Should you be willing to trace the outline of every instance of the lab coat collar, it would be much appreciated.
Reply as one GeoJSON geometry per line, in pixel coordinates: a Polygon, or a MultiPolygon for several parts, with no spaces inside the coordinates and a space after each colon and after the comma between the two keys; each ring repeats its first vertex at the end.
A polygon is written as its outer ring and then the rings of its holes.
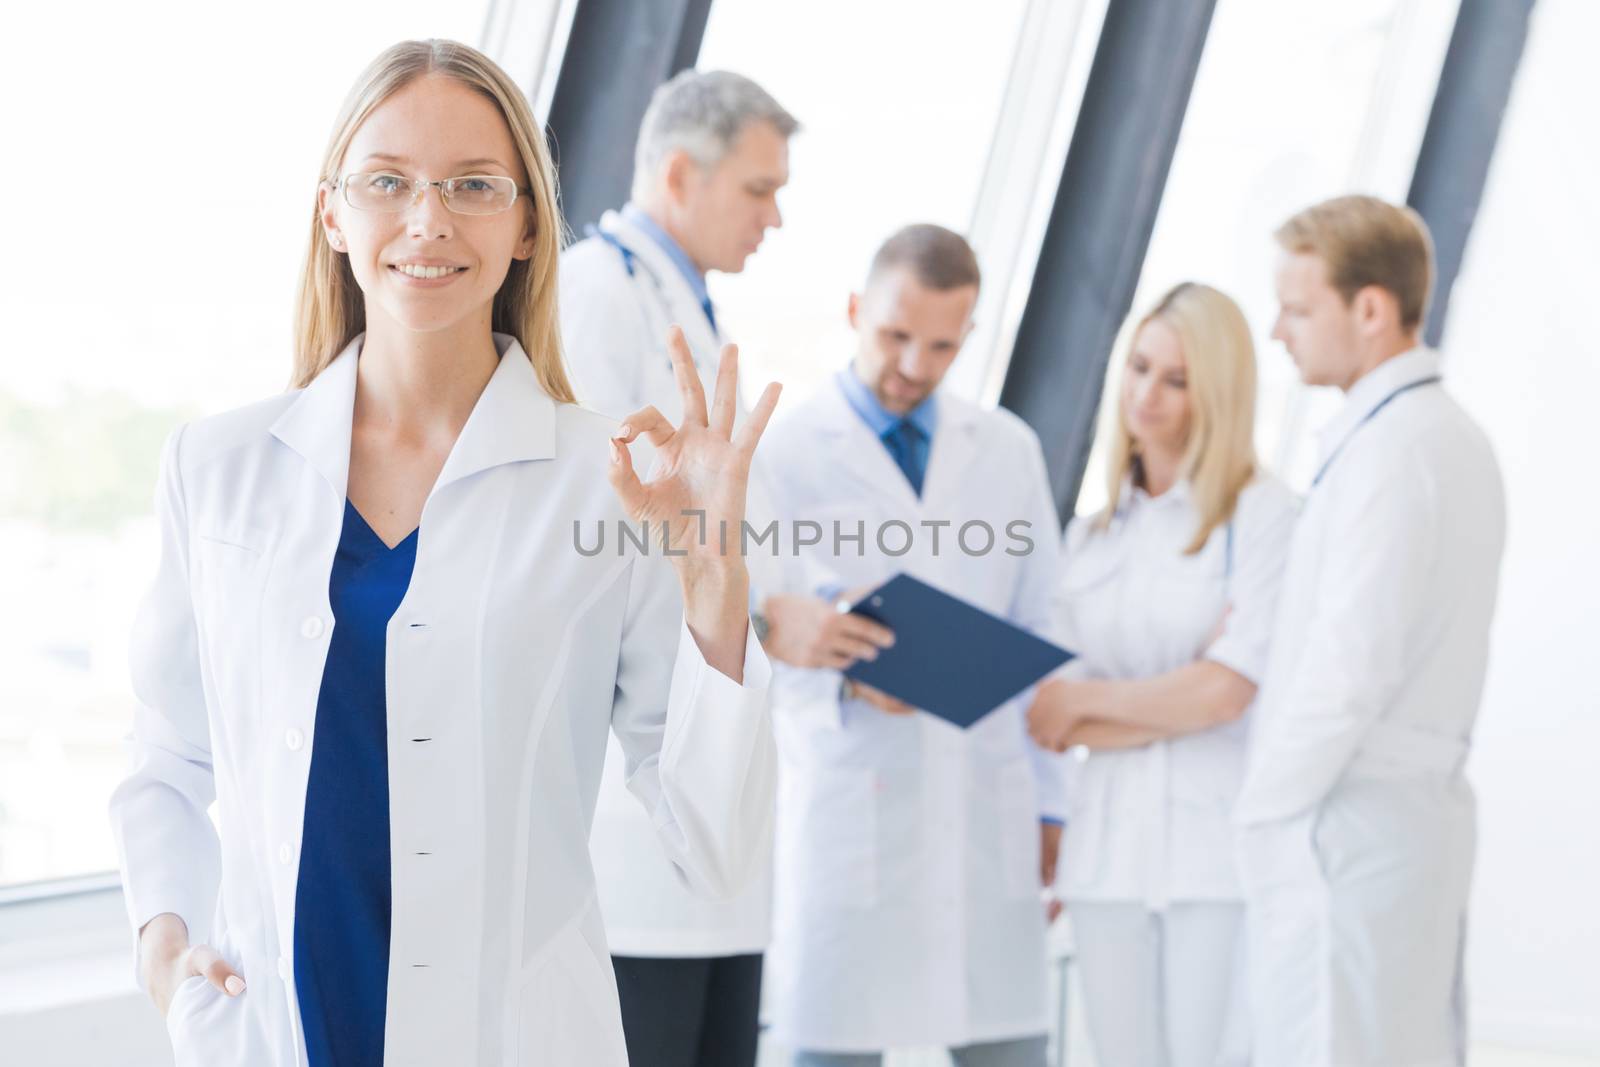
{"type": "Polygon", "coordinates": [[[1181,477],[1164,493],[1157,497],[1152,497],[1146,490],[1136,485],[1131,471],[1123,476],[1116,510],[1112,516],[1114,521],[1126,521],[1134,506],[1177,507],[1190,507],[1192,500],[1192,484],[1187,476],[1181,477]]]}
{"type": "Polygon", "coordinates": [[[540,385],[531,361],[514,337],[496,332],[492,336],[501,360],[468,418],[435,484],[434,491],[488,469],[510,463],[550,459],[556,455],[555,426],[556,404],[540,385]]]}
{"type": "Polygon", "coordinates": [[[975,440],[981,410],[954,397],[941,397],[937,390],[924,403],[923,408],[932,408],[936,402],[937,430],[932,437],[921,499],[925,504],[972,496],[965,478],[967,468],[978,458],[979,452],[975,440]]]}
{"type": "MultiPolygon", "coordinates": [[[[500,360],[457,439],[432,491],[495,466],[521,461],[547,459],[555,455],[555,403],[541,387],[529,358],[513,336],[494,332],[493,338],[500,360]]],[[[347,496],[357,364],[364,334],[359,335],[306,387],[270,428],[272,434],[312,465],[341,497],[347,496]]]]}
{"type": "Polygon", "coordinates": [[[938,428],[930,444],[928,465],[920,498],[912,489],[885,446],[850,403],[839,380],[835,377],[820,390],[817,431],[835,451],[839,471],[864,480],[879,492],[885,486],[893,486],[892,492],[913,508],[922,508],[952,492],[959,494],[965,469],[977,456],[972,437],[981,413],[977,408],[935,392],[930,400],[937,398],[938,428]]]}
{"type": "Polygon", "coordinates": [[[648,270],[657,283],[670,291],[674,299],[686,301],[688,306],[700,307],[701,295],[676,262],[655,238],[618,211],[606,210],[598,223],[598,229],[621,243],[634,255],[636,262],[648,270]]]}
{"type": "Polygon", "coordinates": [[[1159,496],[1152,496],[1147,490],[1134,484],[1131,474],[1124,478],[1125,499],[1131,500],[1136,499],[1147,503],[1164,504],[1185,504],[1189,502],[1192,494],[1192,485],[1187,477],[1179,477],[1168,490],[1159,496]]]}
{"type": "Polygon", "coordinates": [[[904,416],[897,415],[885,409],[870,388],[857,374],[853,365],[848,365],[835,375],[841,391],[852,407],[879,439],[903,420],[909,420],[931,444],[937,429],[937,393],[932,393],[904,416]]]}
{"type": "Polygon", "coordinates": [[[629,200],[620,211],[619,217],[647,236],[664,252],[700,302],[704,303],[710,298],[704,273],[699,270],[681,246],[664,228],[633,202],[629,200]]]}
{"type": "Polygon", "coordinates": [[[356,336],[301,392],[272,425],[270,432],[314,467],[342,498],[347,496],[348,471],[358,356],[365,333],[356,336]]]}
{"type": "Polygon", "coordinates": [[[1318,448],[1317,466],[1321,466],[1353,431],[1381,404],[1396,391],[1440,373],[1440,357],[1436,351],[1419,346],[1386,360],[1355,383],[1346,395],[1346,400],[1338,415],[1318,432],[1318,448]]]}
{"type": "Polygon", "coordinates": [[[596,228],[625,247],[632,256],[636,268],[645,275],[667,305],[661,309],[668,323],[675,322],[684,330],[698,367],[704,372],[715,373],[715,357],[718,347],[723,341],[723,334],[707,317],[695,290],[666,252],[655,240],[616,211],[606,210],[596,228]]]}
{"type": "MultiPolygon", "coordinates": [[[[955,397],[946,395],[941,389],[935,389],[913,414],[926,410],[931,413],[936,412],[935,420],[923,424],[935,427],[934,439],[948,424],[969,427],[976,422],[980,412],[977,408],[957,401],[955,397]]],[[[851,403],[840,380],[841,375],[835,375],[828,385],[821,389],[820,394],[828,399],[828,425],[824,428],[829,432],[837,434],[844,432],[844,426],[853,423],[869,434],[874,433],[851,403]]],[[[842,373],[854,374],[850,364],[846,364],[842,373]]]]}

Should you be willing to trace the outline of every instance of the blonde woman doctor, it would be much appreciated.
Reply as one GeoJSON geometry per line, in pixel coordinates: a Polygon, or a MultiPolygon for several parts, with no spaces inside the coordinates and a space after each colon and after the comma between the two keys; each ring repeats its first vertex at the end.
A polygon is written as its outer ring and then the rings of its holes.
{"type": "Polygon", "coordinates": [[[1058,752],[1080,745],[1056,885],[1069,913],[1081,967],[1089,1028],[1100,1062],[1126,1067],[1195,1067],[1247,1063],[1238,974],[1242,911],[1228,816],[1243,775],[1247,728],[1244,721],[1267,662],[1272,616],[1297,508],[1290,491],[1258,467],[1253,448],[1255,369],[1249,326],[1237,306],[1216,289],[1186,282],[1165,295],[1137,326],[1124,366],[1108,468],[1109,503],[1098,515],[1073,520],[1066,533],[1057,608],[1063,641],[1081,655],[1064,676],[1043,686],[1028,718],[1034,739],[1058,752]]]}
{"type": "Polygon", "coordinates": [[[731,436],[736,354],[725,350],[710,410],[679,333],[672,345],[684,412],[676,427],[650,408],[617,423],[575,407],[564,370],[555,310],[560,223],[546,143],[516,85],[486,57],[457,43],[433,41],[396,44],[368,66],[344,104],[324,158],[300,299],[294,391],[178,430],[166,445],[158,498],[162,561],[136,628],[134,766],[111,802],[141,980],[166,1018],[178,1064],[625,1064],[626,1056],[586,842],[609,728],[626,748],[630,785],[683,877],[709,893],[735,893],[768,859],[775,768],[764,694],[770,671],[749,629],[744,564],[693,535],[692,509],[737,524],[752,452],[778,395],[771,386],[737,436],[731,436]],[[674,554],[577,550],[623,520],[671,524],[674,554]],[[629,447],[645,437],[656,469],[641,482],[629,447]]]}

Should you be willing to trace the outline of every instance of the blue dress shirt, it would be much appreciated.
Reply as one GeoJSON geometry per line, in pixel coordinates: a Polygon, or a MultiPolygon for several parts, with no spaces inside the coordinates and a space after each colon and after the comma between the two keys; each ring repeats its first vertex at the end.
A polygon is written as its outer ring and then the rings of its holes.
{"type": "Polygon", "coordinates": [[[884,445],[907,478],[914,491],[920,497],[933,437],[937,424],[936,395],[931,395],[903,417],[887,410],[850,366],[837,373],[836,380],[848,403],[884,445]]]}

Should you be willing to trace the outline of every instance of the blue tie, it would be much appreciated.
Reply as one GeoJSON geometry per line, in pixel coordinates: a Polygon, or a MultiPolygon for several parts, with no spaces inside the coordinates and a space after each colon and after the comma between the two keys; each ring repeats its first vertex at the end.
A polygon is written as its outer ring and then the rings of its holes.
{"type": "Polygon", "coordinates": [[[701,302],[702,308],[711,326],[714,334],[717,330],[717,326],[713,310],[713,305],[708,295],[701,302]]]}
{"type": "Polygon", "coordinates": [[[927,453],[925,436],[921,430],[908,419],[903,418],[883,433],[882,440],[890,454],[904,474],[916,494],[920,497],[925,471],[927,453]]]}

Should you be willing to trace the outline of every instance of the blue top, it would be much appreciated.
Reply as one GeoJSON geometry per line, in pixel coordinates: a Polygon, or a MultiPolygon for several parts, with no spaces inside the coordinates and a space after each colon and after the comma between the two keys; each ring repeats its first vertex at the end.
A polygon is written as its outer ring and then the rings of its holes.
{"type": "Polygon", "coordinates": [[[705,277],[678,243],[652,218],[641,208],[629,200],[621,209],[619,213],[622,218],[644,233],[661,248],[683,276],[702,307],[714,331],[717,327],[705,277]]]}
{"type": "Polygon", "coordinates": [[[294,936],[294,972],[310,1067],[349,1067],[383,1062],[391,909],[391,885],[385,668],[387,624],[409,588],[419,532],[415,531],[390,549],[347,500],[342,532],[330,576],[329,593],[335,621],[317,704],[298,879],[294,936]]]}
{"type": "Polygon", "coordinates": [[[851,367],[847,366],[837,374],[836,379],[847,401],[872,432],[880,439],[906,475],[914,490],[920,495],[937,420],[936,394],[931,394],[903,417],[887,410],[851,367]]]}

